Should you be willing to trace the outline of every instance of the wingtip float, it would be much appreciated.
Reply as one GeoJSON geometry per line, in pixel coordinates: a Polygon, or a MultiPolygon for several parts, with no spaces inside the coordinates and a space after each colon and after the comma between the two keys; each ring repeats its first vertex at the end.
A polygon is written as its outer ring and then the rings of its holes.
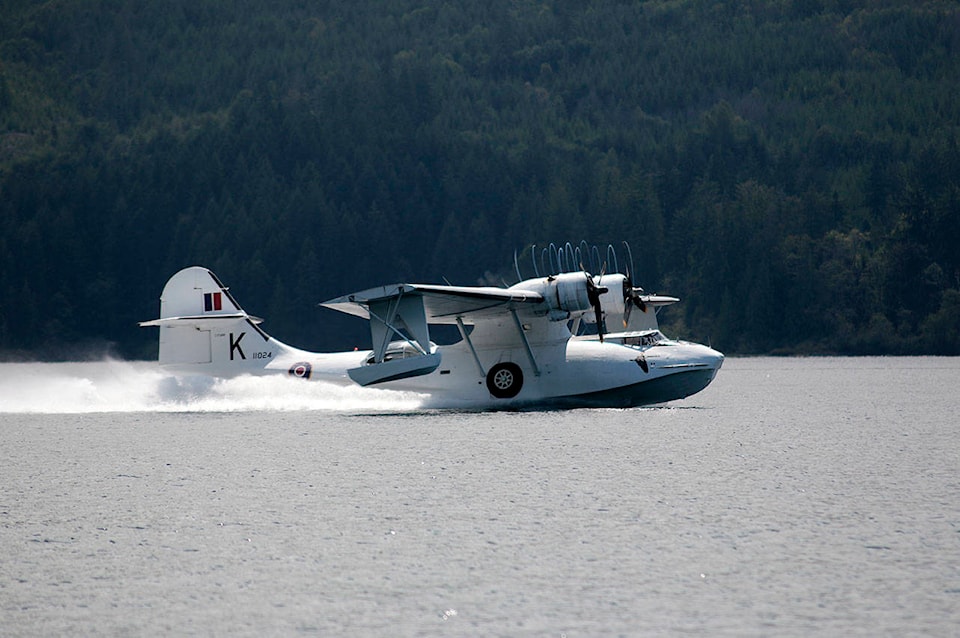
{"type": "Polygon", "coordinates": [[[631,407],[680,400],[706,388],[722,366],[724,355],[707,346],[668,339],[658,330],[657,311],[680,300],[674,297],[648,294],[633,285],[630,271],[605,273],[607,262],[593,276],[583,265],[582,252],[567,245],[568,250],[551,247],[550,263],[534,261],[536,276],[508,287],[401,284],[381,286],[326,301],[322,306],[369,320],[372,349],[319,354],[291,347],[269,336],[209,269],[197,266],[182,269],[168,280],[161,295],[160,318],[139,325],[160,327],[159,362],[162,368],[175,375],[200,375],[225,378],[243,375],[284,374],[303,379],[411,391],[430,396],[430,405],[482,409],[533,407],[631,407]],[[437,345],[430,340],[430,325],[456,325],[462,339],[451,345],[437,345]],[[621,332],[606,332],[606,323],[625,327],[621,332]]]}

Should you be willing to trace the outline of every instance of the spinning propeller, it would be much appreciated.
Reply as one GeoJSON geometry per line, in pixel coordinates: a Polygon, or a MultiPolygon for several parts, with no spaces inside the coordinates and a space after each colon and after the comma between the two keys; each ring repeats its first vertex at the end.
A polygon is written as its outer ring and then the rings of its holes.
{"type": "Polygon", "coordinates": [[[623,324],[625,329],[628,324],[630,315],[634,305],[643,312],[647,311],[646,303],[644,302],[642,297],[643,289],[639,287],[633,287],[631,279],[628,273],[623,282],[624,311],[623,324]]]}
{"type": "MultiPolygon", "coordinates": [[[[581,259],[579,266],[586,276],[587,297],[594,310],[599,339],[602,344],[603,340],[602,308],[600,299],[601,295],[608,292],[608,288],[602,286],[598,286],[591,275],[584,266],[581,259]]],[[[606,262],[601,266],[601,271],[597,281],[602,280],[606,267],[606,262]]]]}
{"type": "MultiPolygon", "coordinates": [[[[575,247],[569,243],[559,246],[551,243],[538,254],[536,244],[531,247],[531,254],[534,270],[538,278],[546,274],[548,280],[558,273],[577,271],[577,265],[586,277],[586,291],[589,304],[593,308],[600,342],[604,340],[603,310],[600,297],[610,290],[601,284],[609,263],[613,272],[620,273],[617,252],[612,244],[606,246],[606,258],[601,262],[601,252],[598,246],[591,246],[584,241],[575,247]],[[584,264],[585,260],[589,262],[590,270],[600,269],[600,274],[595,278],[584,264]]],[[[622,320],[624,328],[628,327],[631,314],[634,307],[639,308],[641,312],[647,312],[649,298],[641,287],[633,285],[632,274],[634,261],[629,243],[623,240],[624,255],[625,259],[622,287],[624,310],[622,320]]],[[[523,280],[515,252],[514,263],[519,280],[523,280]]]]}
{"type": "MultiPolygon", "coordinates": [[[[595,314],[597,328],[600,342],[603,343],[603,334],[602,309],[600,299],[601,295],[608,292],[608,288],[596,285],[592,277],[588,272],[584,271],[586,275],[587,291],[588,300],[593,307],[595,314]]],[[[601,272],[600,279],[604,275],[601,272]]]]}
{"type": "Polygon", "coordinates": [[[646,304],[643,300],[642,296],[643,290],[641,287],[634,287],[632,283],[632,271],[633,261],[632,252],[628,243],[624,240],[623,244],[627,254],[627,260],[625,278],[623,282],[624,313],[623,322],[624,329],[628,326],[629,318],[634,305],[645,313],[647,309],[646,304]]]}

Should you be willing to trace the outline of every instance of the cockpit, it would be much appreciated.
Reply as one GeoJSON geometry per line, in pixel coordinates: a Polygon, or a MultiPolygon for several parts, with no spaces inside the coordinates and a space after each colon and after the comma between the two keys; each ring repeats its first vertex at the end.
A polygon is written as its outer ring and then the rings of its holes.
{"type": "MultiPolygon", "coordinates": [[[[414,357],[423,356],[424,353],[409,341],[392,341],[389,345],[384,355],[384,361],[389,361],[397,359],[404,359],[414,357]]],[[[371,365],[375,363],[373,355],[366,360],[366,365],[371,365]]],[[[431,341],[430,344],[431,348],[431,352],[436,351],[436,344],[431,341]]]]}
{"type": "Polygon", "coordinates": [[[658,345],[663,343],[669,341],[659,330],[650,330],[632,334],[624,335],[621,342],[626,345],[645,347],[658,345]]]}

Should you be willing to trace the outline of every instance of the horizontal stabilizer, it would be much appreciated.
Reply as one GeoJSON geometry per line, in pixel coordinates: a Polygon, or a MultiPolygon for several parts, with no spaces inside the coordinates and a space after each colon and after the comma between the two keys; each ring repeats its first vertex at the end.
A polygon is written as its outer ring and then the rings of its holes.
{"type": "Polygon", "coordinates": [[[212,327],[226,319],[235,320],[247,320],[254,324],[258,324],[262,323],[262,319],[248,315],[245,313],[232,313],[227,314],[200,316],[168,317],[149,321],[139,322],[139,327],[182,326],[212,327]]]}

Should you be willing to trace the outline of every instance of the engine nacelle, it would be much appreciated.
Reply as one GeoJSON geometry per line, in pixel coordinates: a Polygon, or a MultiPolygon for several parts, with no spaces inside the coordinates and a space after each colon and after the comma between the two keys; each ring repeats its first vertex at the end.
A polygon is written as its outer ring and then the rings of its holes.
{"type": "Polygon", "coordinates": [[[545,296],[550,304],[551,310],[559,310],[571,313],[575,313],[593,309],[589,298],[587,276],[584,272],[575,272],[573,273],[561,273],[548,283],[548,289],[545,296]]]}
{"type": "MultiPolygon", "coordinates": [[[[604,321],[608,330],[613,331],[621,329],[625,309],[624,294],[624,285],[626,278],[623,274],[613,273],[594,279],[599,288],[606,288],[607,292],[601,294],[600,299],[604,321]]],[[[583,319],[589,323],[596,323],[593,314],[586,314],[583,319]]]]}
{"type": "Polygon", "coordinates": [[[590,300],[589,287],[594,284],[598,290],[607,290],[599,295],[600,304],[605,321],[610,322],[614,317],[617,322],[621,322],[625,312],[624,291],[625,275],[617,273],[592,278],[592,282],[588,281],[589,274],[582,272],[562,273],[546,278],[524,281],[513,287],[539,292],[543,296],[547,306],[547,312],[552,320],[557,321],[582,317],[584,321],[591,324],[596,322],[594,308],[590,300]]]}
{"type": "Polygon", "coordinates": [[[593,309],[589,298],[587,276],[584,272],[559,273],[550,277],[521,282],[512,287],[538,292],[544,297],[547,312],[552,320],[559,321],[579,316],[585,312],[593,309]]]}
{"type": "MultiPolygon", "coordinates": [[[[619,330],[625,310],[623,291],[624,284],[626,277],[618,272],[594,278],[594,281],[599,288],[605,288],[606,292],[600,294],[600,302],[604,322],[609,330],[619,330]]],[[[585,313],[582,320],[588,324],[596,324],[595,313],[585,313]]]]}

